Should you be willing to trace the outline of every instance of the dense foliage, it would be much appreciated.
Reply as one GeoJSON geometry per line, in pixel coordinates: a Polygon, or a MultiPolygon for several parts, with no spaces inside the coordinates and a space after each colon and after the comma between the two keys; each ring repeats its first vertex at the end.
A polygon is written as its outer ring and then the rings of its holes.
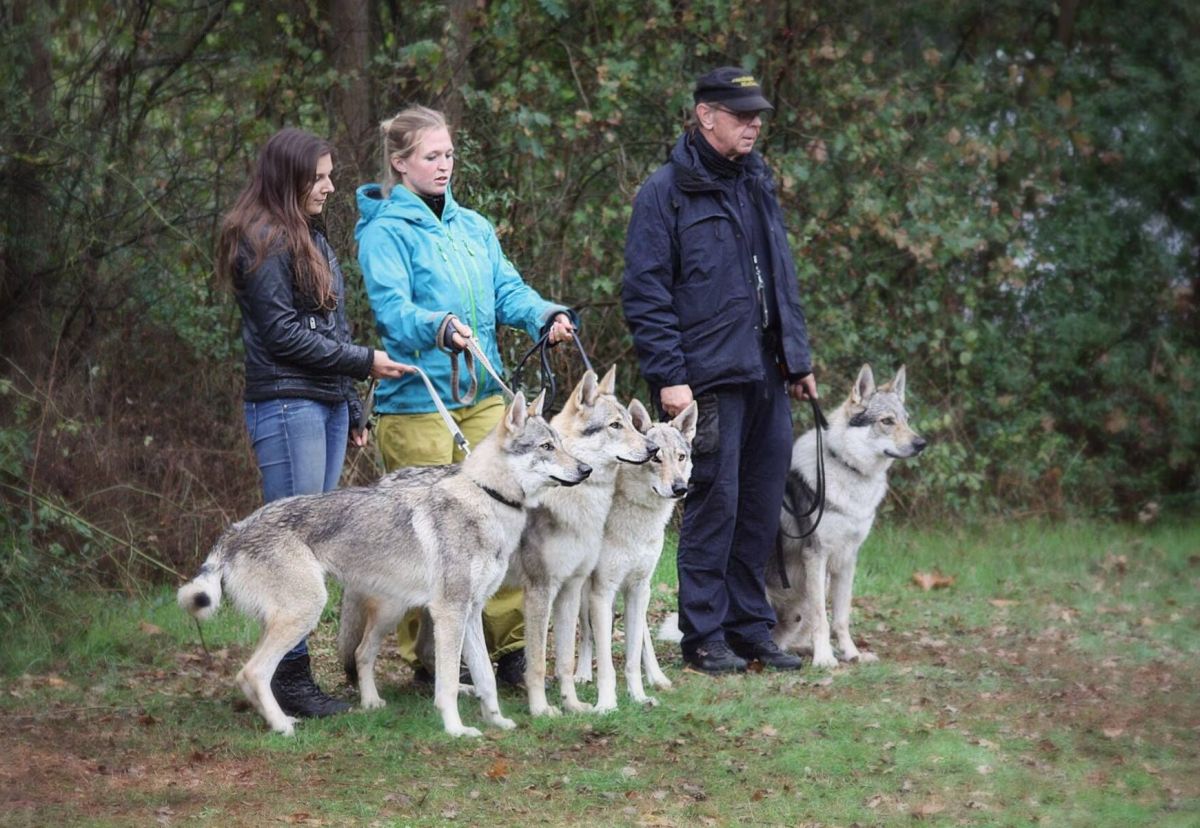
{"type": "MultiPolygon", "coordinates": [[[[4,7],[1,322],[5,358],[0,382],[4,581],[26,583],[74,568],[143,573],[146,560],[187,569],[227,520],[254,507],[258,484],[239,423],[237,310],[211,276],[214,229],[262,140],[281,125],[297,125],[334,137],[340,150],[329,230],[356,287],[351,309],[362,338],[373,326],[353,265],[353,187],[375,177],[375,122],[411,101],[443,107],[460,126],[456,195],[497,221],[509,256],[542,292],[581,308],[596,364],[620,363],[622,389],[641,392],[617,302],[625,227],[633,192],[664,155],[683,123],[691,79],[714,64],[741,63],[759,75],[777,108],[760,145],[780,181],[825,395],[840,399],[859,364],[869,360],[884,377],[906,362],[915,420],[934,446],[901,474],[895,506],[943,516],[986,509],[1056,514],[1075,509],[1127,517],[1195,503],[1200,477],[1200,397],[1197,393],[1200,124],[1194,82],[1200,78],[1200,9],[1182,0],[1161,0],[1131,12],[1112,0],[887,3],[561,0],[424,3],[184,0],[17,2],[4,7]]],[[[580,368],[564,354],[557,364],[567,378],[580,368]]],[[[369,478],[374,466],[364,455],[353,474],[369,478]]]]}

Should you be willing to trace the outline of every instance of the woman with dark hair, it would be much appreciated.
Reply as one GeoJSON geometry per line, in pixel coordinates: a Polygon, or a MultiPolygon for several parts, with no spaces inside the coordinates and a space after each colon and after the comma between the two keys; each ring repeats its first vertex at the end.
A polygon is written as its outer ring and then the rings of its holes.
{"type": "MultiPolygon", "coordinates": [[[[242,336],[245,354],[245,419],[262,477],[264,501],[332,490],[340,478],[348,437],[358,446],[366,445],[367,432],[359,427],[363,407],[354,388],[354,379],[398,378],[414,368],[391,360],[385,351],[351,343],[344,305],[344,282],[338,261],[316,220],[333,190],[331,144],[300,129],[284,129],[270,138],[259,156],[254,174],[223,221],[217,249],[217,276],[233,286],[242,315],[242,336]]],[[[346,711],[350,705],[325,695],[313,681],[306,643],[304,639],[280,661],[270,686],[285,714],[298,717],[318,717],[346,711]]]]}

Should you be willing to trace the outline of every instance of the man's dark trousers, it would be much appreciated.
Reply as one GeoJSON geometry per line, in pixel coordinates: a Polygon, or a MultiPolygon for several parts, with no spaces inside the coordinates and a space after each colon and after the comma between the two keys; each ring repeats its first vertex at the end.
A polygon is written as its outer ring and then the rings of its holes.
{"type": "Polygon", "coordinates": [[[772,359],[768,361],[767,381],[721,387],[699,395],[700,425],[678,547],[679,613],[683,653],[689,656],[705,644],[723,639],[735,647],[767,640],[777,619],[765,596],[764,579],[766,563],[772,553],[791,455],[792,433],[789,398],[772,359]],[[714,408],[716,412],[716,436],[710,432],[714,408]]]}

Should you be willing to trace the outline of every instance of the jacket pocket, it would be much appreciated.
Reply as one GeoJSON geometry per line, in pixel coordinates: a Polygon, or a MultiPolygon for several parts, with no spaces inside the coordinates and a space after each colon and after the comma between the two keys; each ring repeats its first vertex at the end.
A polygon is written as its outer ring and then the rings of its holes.
{"type": "Polygon", "coordinates": [[[714,209],[696,212],[681,218],[679,233],[680,257],[680,275],[675,287],[675,309],[683,330],[707,322],[720,313],[729,304],[749,299],[743,264],[739,259],[742,246],[735,223],[726,215],[714,209]]]}
{"type": "Polygon", "coordinates": [[[696,399],[698,410],[697,430],[693,443],[693,455],[706,455],[715,452],[720,445],[719,422],[719,400],[716,392],[709,392],[699,395],[696,399]]]}

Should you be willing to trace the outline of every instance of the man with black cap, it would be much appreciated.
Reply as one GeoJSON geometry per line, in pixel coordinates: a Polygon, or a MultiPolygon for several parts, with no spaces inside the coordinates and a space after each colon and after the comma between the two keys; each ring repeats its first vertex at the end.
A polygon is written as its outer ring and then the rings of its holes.
{"type": "Polygon", "coordinates": [[[777,648],[769,635],[776,619],[765,595],[764,571],[773,547],[791,454],[792,427],[789,400],[816,398],[817,391],[795,272],[770,171],[754,149],[765,115],[774,110],[752,74],[738,67],[722,67],[700,77],[695,86],[693,122],[675,144],[668,162],[647,180],[636,195],[626,243],[622,301],[642,371],[662,412],[673,417],[695,399],[699,406],[699,424],[694,443],[694,465],[678,545],[679,613],[683,654],[689,668],[710,674],[743,672],[752,660],[775,669],[799,669],[802,660],[777,648]]]}

